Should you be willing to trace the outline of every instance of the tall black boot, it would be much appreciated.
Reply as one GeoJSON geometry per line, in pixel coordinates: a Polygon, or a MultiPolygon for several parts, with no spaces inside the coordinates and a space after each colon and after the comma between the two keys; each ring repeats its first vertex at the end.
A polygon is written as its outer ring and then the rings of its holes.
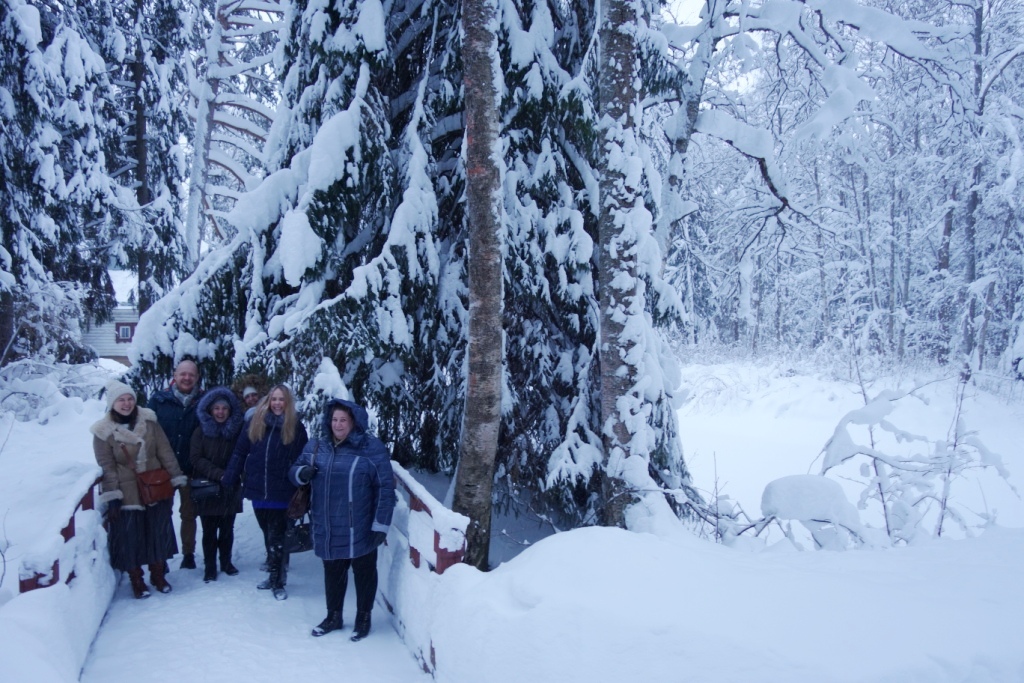
{"type": "Polygon", "coordinates": [[[357,642],[363,639],[369,634],[371,627],[371,612],[357,612],[353,634],[350,639],[353,642],[357,642]]]}
{"type": "Polygon", "coordinates": [[[222,529],[220,538],[218,539],[221,570],[229,576],[234,576],[240,572],[233,564],[231,559],[233,544],[233,533],[229,530],[222,529]]]}
{"type": "Polygon", "coordinates": [[[285,583],[286,579],[282,560],[282,556],[279,548],[272,549],[270,569],[268,580],[273,595],[276,600],[283,600],[287,599],[287,592],[285,589],[285,583]]]}
{"type": "Polygon", "coordinates": [[[315,637],[319,637],[335,630],[341,629],[343,625],[342,615],[340,610],[330,610],[327,614],[326,618],[318,625],[311,630],[311,635],[315,637]]]}
{"type": "Polygon", "coordinates": [[[214,535],[204,519],[204,532],[202,542],[204,565],[204,582],[208,583],[217,579],[217,563],[216,559],[217,549],[217,539],[214,535]]]}

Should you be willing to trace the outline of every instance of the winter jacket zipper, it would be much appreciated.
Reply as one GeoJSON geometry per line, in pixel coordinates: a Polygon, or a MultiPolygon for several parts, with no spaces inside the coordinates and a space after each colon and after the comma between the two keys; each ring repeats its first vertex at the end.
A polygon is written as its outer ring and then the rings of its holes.
{"type": "Polygon", "coordinates": [[[354,477],[360,456],[355,456],[349,472],[348,485],[349,532],[349,552],[352,557],[355,557],[355,533],[354,516],[353,487],[354,477]]]}
{"type": "MultiPolygon", "coordinates": [[[[330,552],[332,535],[332,526],[330,522],[330,515],[329,502],[331,499],[331,486],[333,483],[333,469],[336,456],[336,448],[332,445],[330,459],[323,471],[326,478],[324,494],[324,511],[325,518],[324,522],[326,533],[326,541],[325,545],[328,555],[330,552]]],[[[316,468],[316,456],[317,447],[314,451],[311,461],[316,468]]]]}
{"type": "Polygon", "coordinates": [[[263,500],[269,500],[269,468],[270,450],[273,434],[276,428],[276,425],[271,425],[271,430],[266,436],[267,441],[264,462],[264,493],[263,500]]]}

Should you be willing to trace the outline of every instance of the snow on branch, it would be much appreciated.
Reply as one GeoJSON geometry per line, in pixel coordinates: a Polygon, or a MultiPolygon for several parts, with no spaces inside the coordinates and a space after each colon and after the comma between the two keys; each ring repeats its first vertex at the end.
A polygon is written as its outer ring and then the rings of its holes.
{"type": "Polygon", "coordinates": [[[695,125],[695,131],[717,138],[725,142],[742,154],[757,161],[763,177],[771,192],[781,203],[779,211],[790,206],[787,184],[774,154],[774,138],[767,130],[756,128],[738,120],[726,113],[718,110],[702,111],[698,116],[695,125]]]}

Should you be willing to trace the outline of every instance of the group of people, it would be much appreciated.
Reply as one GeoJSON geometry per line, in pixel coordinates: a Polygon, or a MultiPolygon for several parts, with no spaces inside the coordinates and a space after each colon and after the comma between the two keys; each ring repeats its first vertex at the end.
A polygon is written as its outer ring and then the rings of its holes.
{"type": "Polygon", "coordinates": [[[310,439],[298,414],[294,395],[285,384],[274,385],[264,395],[253,385],[243,385],[238,393],[227,386],[201,391],[198,364],[188,359],[178,362],[170,387],[151,396],[147,407],[138,406],[135,389],[117,380],[106,385],[106,414],[91,427],[95,457],[103,472],[100,499],[106,506],[111,566],[128,574],[135,599],[150,597],[142,568],[148,565],[152,587],[165,594],[173,590],[167,579],[168,560],[179,552],[172,521],[172,499],[143,503],[137,474],[163,468],[179,497],[181,569],[196,569],[197,518],[201,524],[204,582],[215,582],[220,571],[231,577],[240,573],[232,559],[235,520],[245,498],[250,500],[265,542],[267,577],[257,585],[279,600],[287,599],[289,504],[298,487],[308,487],[314,552],[323,562],[327,617],[310,632],[316,637],[343,628],[342,610],[350,568],[354,577],[357,607],[352,641],[360,640],[370,633],[372,608],[377,588],[377,548],[387,538],[396,498],[389,450],[369,431],[368,411],[354,402],[334,397],[324,405],[320,435],[310,439]],[[198,496],[200,479],[219,485],[215,495],[198,496]],[[198,483],[193,497],[192,482],[198,483]]]}

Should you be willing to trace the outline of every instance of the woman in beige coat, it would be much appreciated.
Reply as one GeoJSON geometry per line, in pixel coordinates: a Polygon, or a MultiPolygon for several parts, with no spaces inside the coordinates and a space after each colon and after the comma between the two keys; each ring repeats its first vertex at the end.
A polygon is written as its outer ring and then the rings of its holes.
{"type": "Polygon", "coordinates": [[[107,504],[108,539],[112,568],[128,572],[135,598],[147,598],[150,594],[143,578],[142,566],[148,564],[152,586],[164,594],[172,590],[165,577],[166,560],[178,552],[172,521],[172,498],[147,505],[142,505],[137,484],[136,473],[163,467],[172,475],[172,486],[180,487],[187,483],[168,440],[151,409],[137,407],[135,390],[122,382],[112,381],[106,386],[107,414],[91,427],[95,457],[103,472],[100,501],[107,504]]]}

